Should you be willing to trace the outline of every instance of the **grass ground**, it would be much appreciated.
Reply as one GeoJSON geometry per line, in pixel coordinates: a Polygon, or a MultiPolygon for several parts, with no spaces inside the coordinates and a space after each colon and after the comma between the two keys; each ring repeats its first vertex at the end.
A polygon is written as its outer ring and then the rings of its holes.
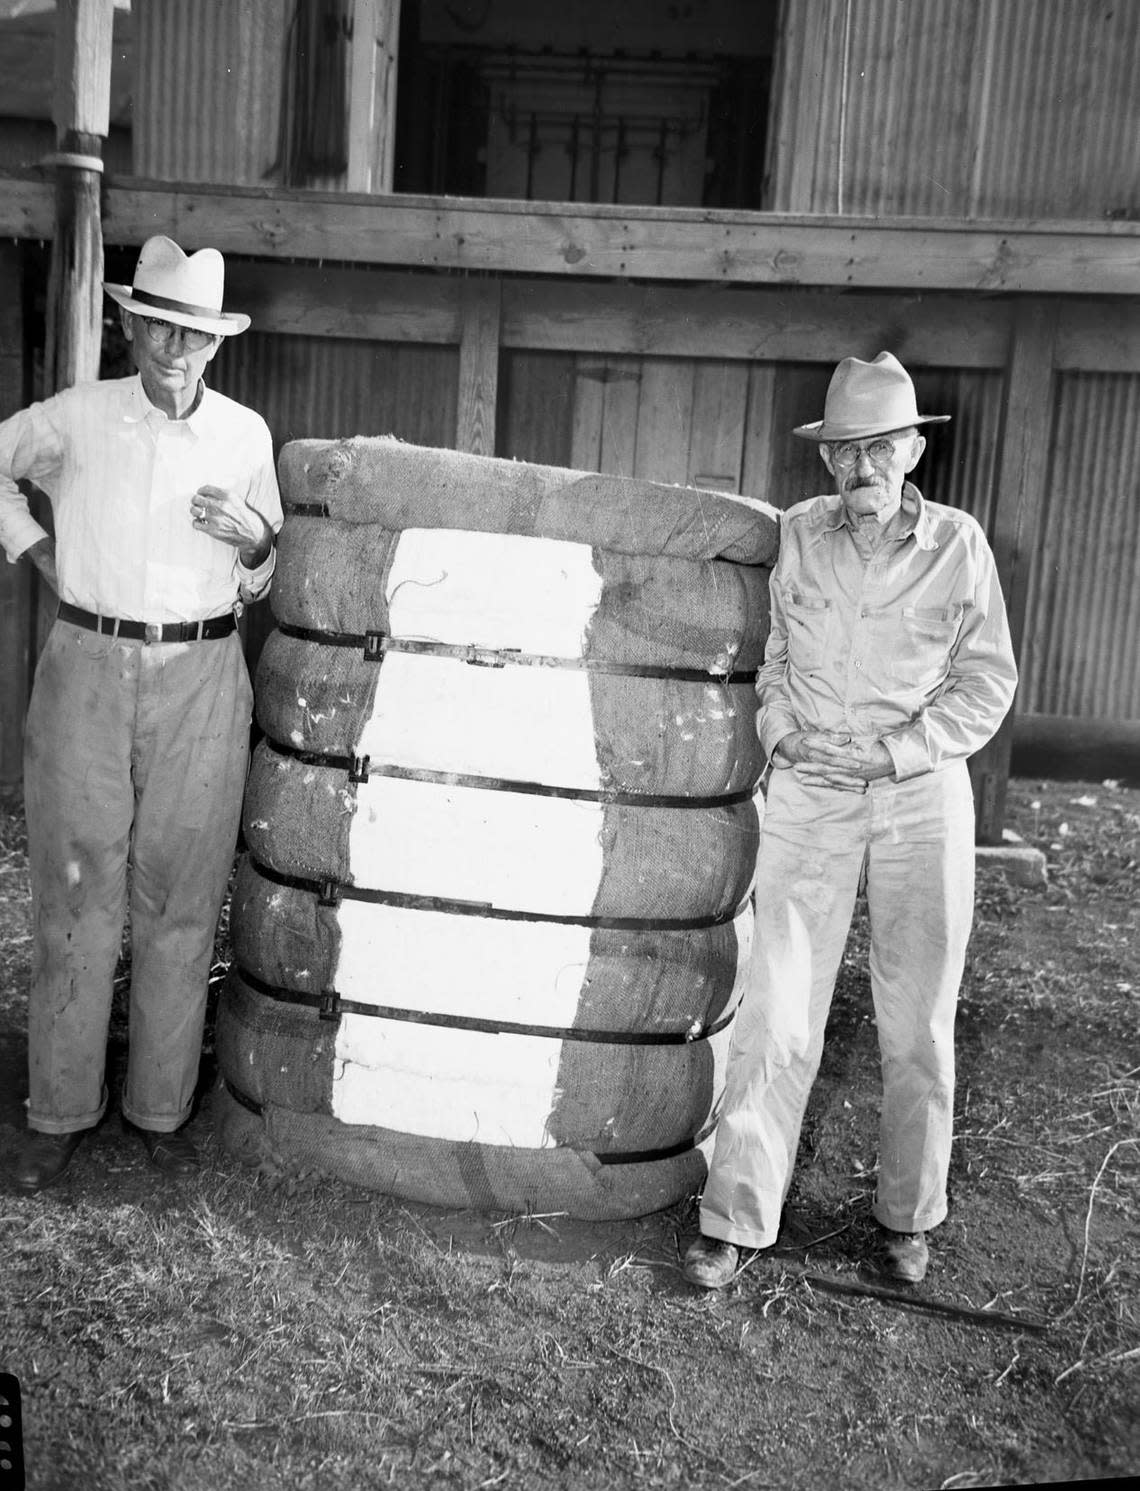
{"type": "MultiPolygon", "coordinates": [[[[297,1491],[383,1487],[526,1488],[727,1487],[956,1488],[1123,1476],[1140,1470],[1136,1383],[1140,1354],[1140,1292],[1135,1241],[1140,1184],[1137,1013],[1140,978],[1140,792],[1102,783],[1014,781],[1010,823],[1050,858],[1049,886],[1027,891],[986,872],[959,1016],[960,1071],[950,1219],[937,1233],[933,1271],[909,1304],[850,1293],[871,1242],[878,1065],[865,966],[866,921],[857,918],[838,988],[823,1068],[809,1110],[784,1240],[717,1296],[689,1289],[678,1261],[696,1226],[695,1200],[632,1223],[584,1224],[566,1218],[443,1212],[313,1177],[245,1170],[214,1144],[208,1094],[193,1129],[207,1159],[199,1180],[165,1187],[113,1116],[83,1148],[67,1177],[39,1198],[0,1194],[0,1368],[20,1378],[30,1491],[297,1491]],[[944,1307],[989,1311],[981,1323],[944,1307]]],[[[22,1130],[24,1006],[29,956],[27,886],[19,803],[0,815],[0,1162],[10,1161],[22,1130]]],[[[111,1072],[122,1068],[122,1010],[112,1030],[111,1072]]]]}

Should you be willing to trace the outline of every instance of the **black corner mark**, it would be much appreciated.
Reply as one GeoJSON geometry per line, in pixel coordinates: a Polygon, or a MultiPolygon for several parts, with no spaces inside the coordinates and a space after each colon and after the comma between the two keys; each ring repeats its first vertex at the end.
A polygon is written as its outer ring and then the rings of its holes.
{"type": "Polygon", "coordinates": [[[19,1383],[15,1375],[0,1371],[0,1491],[24,1491],[25,1483],[22,1431],[21,1398],[19,1383]]]}

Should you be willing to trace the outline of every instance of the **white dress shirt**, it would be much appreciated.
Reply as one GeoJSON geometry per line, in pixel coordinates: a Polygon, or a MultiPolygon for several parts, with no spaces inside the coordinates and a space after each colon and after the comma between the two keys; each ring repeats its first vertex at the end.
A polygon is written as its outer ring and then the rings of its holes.
{"type": "Polygon", "coordinates": [[[269,429],[259,414],[205,387],[196,409],[184,420],[172,420],[150,403],[137,376],[76,385],[0,423],[0,541],[11,563],[46,535],[15,483],[26,478],[46,492],[53,506],[60,599],[99,614],[146,622],[198,621],[231,610],[239,598],[253,601],[267,589],[274,570],[275,550],[253,571],[242,565],[238,550],[194,529],[190,499],[202,485],[227,489],[251,505],[277,531],[283,522],[269,429]]]}

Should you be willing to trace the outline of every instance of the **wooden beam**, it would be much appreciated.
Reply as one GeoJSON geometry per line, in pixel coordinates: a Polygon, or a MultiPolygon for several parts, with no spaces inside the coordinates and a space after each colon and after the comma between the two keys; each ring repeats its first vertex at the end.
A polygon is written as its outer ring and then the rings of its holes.
{"type": "MultiPolygon", "coordinates": [[[[833,362],[854,352],[870,356],[887,346],[909,366],[998,369],[1006,364],[1013,300],[970,300],[942,295],[912,296],[791,291],[765,287],[668,287],[509,280],[502,283],[502,348],[623,355],[672,356],[775,362],[833,362]]],[[[452,275],[232,260],[227,265],[227,301],[252,315],[255,330],[291,334],[455,345],[459,342],[462,281],[452,275]]],[[[1140,372],[1140,322],[1137,318],[1135,357],[1140,372]]]]}
{"type": "Polygon", "coordinates": [[[501,309],[501,283],[491,279],[471,279],[464,283],[462,297],[462,322],[457,405],[456,450],[494,456],[496,435],[501,309]]]}
{"type": "MultiPolygon", "coordinates": [[[[974,223],[963,221],[848,218],[685,209],[324,193],[131,181],[123,177],[106,193],[104,231],[107,242],[139,245],[159,226],[189,248],[210,244],[227,253],[258,257],[537,274],[560,277],[698,281],[710,283],[1029,294],[1135,296],[1140,269],[1140,223],[1109,221],[1089,223],[974,223]]],[[[0,176],[0,236],[50,238],[53,231],[50,193],[33,175],[0,176]]]]}
{"type": "MultiPolygon", "coordinates": [[[[0,745],[0,786],[11,786],[21,779],[23,726],[31,678],[31,580],[33,569],[29,563],[8,564],[0,554],[0,745]]],[[[0,242],[0,420],[10,417],[28,401],[24,357],[23,294],[20,245],[0,242]]]]}
{"type": "Polygon", "coordinates": [[[45,381],[52,391],[98,377],[102,331],[103,244],[100,213],[103,141],[109,126],[110,81],[113,0],[58,0],[53,115],[57,133],[55,218],[48,294],[45,381]]]}
{"type": "Polygon", "coordinates": [[[231,258],[226,263],[226,305],[251,315],[254,331],[316,337],[332,337],[376,341],[456,345],[460,342],[462,281],[451,275],[414,275],[407,272],[244,261],[231,258]]]}
{"type": "Polygon", "coordinates": [[[349,89],[349,153],[347,175],[347,190],[359,193],[390,193],[393,187],[397,58],[401,0],[354,0],[349,89]]]}
{"type": "MultiPolygon", "coordinates": [[[[1000,452],[996,468],[996,492],[993,548],[1007,606],[1015,653],[1020,659],[1025,624],[1030,560],[1048,469],[1052,406],[1056,321],[1047,302],[1032,300],[1020,304],[1014,321],[1005,390],[1000,452]]],[[[977,836],[980,843],[1000,843],[1014,731],[1013,710],[995,737],[971,762],[977,810],[977,836]]]]}
{"type": "MultiPolygon", "coordinates": [[[[772,287],[670,287],[551,281],[512,281],[504,284],[503,345],[540,349],[771,361],[834,362],[849,354],[872,356],[887,346],[907,365],[919,367],[998,368],[1005,366],[1012,302],[931,295],[902,295],[801,292],[772,287]]],[[[1140,367],[1140,336],[1135,349],[1140,367]]]]}

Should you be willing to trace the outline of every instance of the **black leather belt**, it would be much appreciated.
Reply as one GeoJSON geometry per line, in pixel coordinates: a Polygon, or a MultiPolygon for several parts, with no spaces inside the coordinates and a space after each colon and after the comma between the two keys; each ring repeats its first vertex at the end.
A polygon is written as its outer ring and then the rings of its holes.
{"type": "Polygon", "coordinates": [[[60,601],[57,614],[60,619],[99,633],[117,638],[154,643],[186,642],[217,639],[227,636],[236,630],[237,622],[232,611],[197,622],[180,622],[163,624],[126,620],[92,613],[66,602],[60,601]]]}

